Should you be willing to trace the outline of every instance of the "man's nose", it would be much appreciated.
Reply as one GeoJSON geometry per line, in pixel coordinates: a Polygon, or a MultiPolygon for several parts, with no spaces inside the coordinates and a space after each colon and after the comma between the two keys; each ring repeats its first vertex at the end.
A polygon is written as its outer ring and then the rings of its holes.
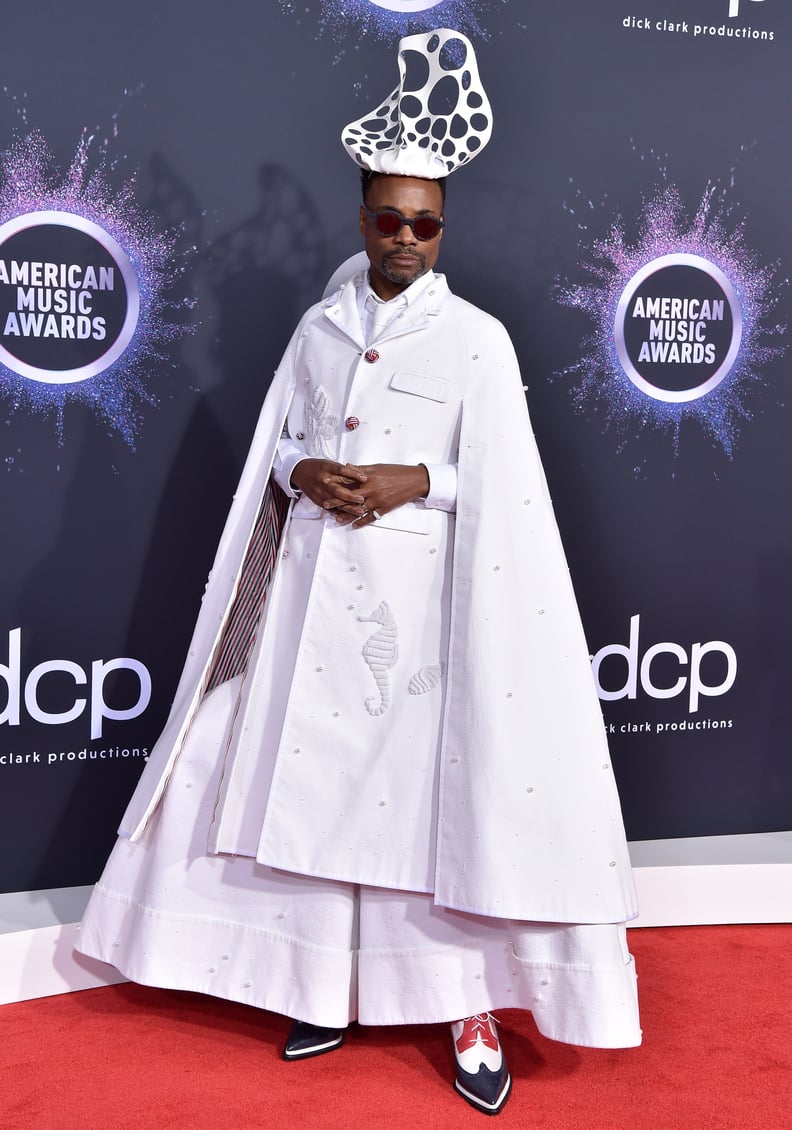
{"type": "Polygon", "coordinates": [[[413,230],[408,223],[403,222],[398,232],[395,234],[394,239],[399,243],[404,245],[414,243],[416,240],[413,230]]]}

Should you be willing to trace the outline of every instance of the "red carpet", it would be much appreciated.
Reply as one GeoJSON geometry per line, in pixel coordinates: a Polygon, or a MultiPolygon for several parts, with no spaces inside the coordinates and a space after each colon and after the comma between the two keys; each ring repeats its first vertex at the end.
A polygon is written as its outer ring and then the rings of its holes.
{"type": "Polygon", "coordinates": [[[630,944],[637,961],[645,1043],[640,1049],[609,1051],[574,1048],[540,1038],[528,1013],[500,1012],[501,1029],[514,1080],[513,1094],[502,1114],[493,1120],[471,1109],[451,1091],[452,1057],[447,1026],[352,1030],[346,1046],[332,1055],[287,1065],[278,1056],[289,1023],[284,1018],[195,995],[155,990],[129,984],[11,1005],[0,1008],[0,1046],[3,1066],[0,1117],[1,1130],[123,1130],[185,1127],[207,1130],[254,1127],[341,1130],[490,1127],[559,1130],[703,1130],[781,1130],[792,1127],[792,926],[727,926],[630,931],[630,944]]]}

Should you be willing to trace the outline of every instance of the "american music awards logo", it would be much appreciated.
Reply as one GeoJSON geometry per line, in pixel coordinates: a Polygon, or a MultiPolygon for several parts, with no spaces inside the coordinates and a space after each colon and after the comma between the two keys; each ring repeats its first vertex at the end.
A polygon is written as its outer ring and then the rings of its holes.
{"type": "MultiPolygon", "coordinates": [[[[328,32],[341,43],[348,39],[352,23],[359,34],[392,41],[404,35],[428,31],[438,27],[449,27],[470,35],[486,37],[485,17],[488,9],[502,6],[503,0],[454,0],[320,0],[321,10],[318,26],[320,32],[328,32]]],[[[295,0],[281,0],[281,6],[286,14],[303,17],[303,7],[295,0]]]]}
{"type": "MultiPolygon", "coordinates": [[[[650,429],[667,432],[677,453],[682,420],[694,421],[732,458],[742,422],[750,418],[749,395],[764,384],[764,368],[785,351],[781,339],[786,327],[772,321],[781,286],[773,264],[762,265],[759,255],[745,243],[743,220],[716,185],[709,185],[692,216],[688,214],[676,186],[665,184],[645,202],[633,225],[618,216],[604,235],[594,235],[583,222],[576,279],[560,281],[554,294],[560,303],[583,311],[591,319],[592,329],[582,342],[579,359],[557,374],[572,381],[573,397],[579,411],[602,408],[607,427],[616,429],[625,441],[650,429]],[[626,233],[635,226],[638,234],[631,239],[626,233]]],[[[579,198],[565,208],[571,213],[595,214],[595,204],[579,198]]]]}
{"type": "Polygon", "coordinates": [[[131,180],[114,189],[110,181],[108,143],[96,144],[84,133],[69,167],[60,170],[43,136],[35,131],[16,138],[0,157],[0,395],[16,411],[21,409],[54,416],[62,438],[64,409],[71,401],[89,405],[95,416],[133,448],[139,427],[142,404],[157,402],[153,379],[166,348],[190,331],[175,309],[192,303],[169,302],[168,291],[186,269],[175,254],[176,233],[159,231],[154,219],[136,204],[131,180]]]}
{"type": "Polygon", "coordinates": [[[696,400],[712,392],[729,374],[738,356],[742,335],[742,312],[738,294],[727,276],[710,260],[688,253],[671,253],[652,260],[635,273],[624,288],[617,305],[614,329],[616,351],[624,372],[637,388],[651,398],[671,403],[682,403],[696,400]]]}
{"type": "Polygon", "coordinates": [[[429,9],[438,5],[443,0],[371,0],[372,3],[379,7],[402,13],[412,13],[429,9]]]}
{"type": "Polygon", "coordinates": [[[49,384],[67,384],[88,379],[108,369],[128,348],[138,323],[140,297],[136,276],[128,256],[114,238],[99,225],[71,212],[39,211],[20,215],[0,225],[0,362],[18,375],[49,384]]]}

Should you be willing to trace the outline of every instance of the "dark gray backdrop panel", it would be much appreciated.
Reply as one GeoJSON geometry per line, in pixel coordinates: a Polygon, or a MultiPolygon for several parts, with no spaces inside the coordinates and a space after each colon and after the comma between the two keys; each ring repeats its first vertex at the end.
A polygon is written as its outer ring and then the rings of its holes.
{"type": "MultiPolygon", "coordinates": [[[[486,154],[451,182],[442,262],[456,291],[503,319],[515,340],[592,650],[627,641],[630,616],[641,615],[641,644],[727,640],[738,653],[738,677],[729,695],[705,701],[698,715],[731,720],[730,730],[622,735],[622,724],[687,721],[686,697],[605,703],[629,834],[638,839],[787,828],[791,778],[785,751],[790,626],[785,583],[791,556],[785,511],[789,476],[784,360],[765,366],[731,462],[695,423],[683,424],[678,455],[667,436],[637,428],[624,444],[595,407],[575,412],[569,380],[552,376],[578,358],[591,322],[553,296],[557,278],[577,278],[579,251],[621,212],[629,229],[661,178],[650,151],[660,152],[687,208],[694,211],[708,180],[728,175],[743,146],[733,194],[760,262],[790,260],[785,191],[791,179],[785,136],[791,15],[779,0],[743,0],[736,24],[773,30],[773,42],[625,29],[625,15],[727,25],[728,0],[644,1],[633,10],[614,3],[480,3],[475,10],[489,38],[479,44],[480,67],[496,113],[495,136],[486,154]],[[597,204],[584,235],[565,206],[578,190],[597,204]]],[[[0,404],[5,483],[0,510],[10,552],[4,554],[0,663],[6,631],[22,627],[22,674],[44,660],[137,657],[153,674],[153,702],[140,719],[105,724],[106,747],[150,749],[167,713],[205,579],[262,396],[294,322],[340,259],[358,249],[355,172],[336,140],[340,126],[377,102],[396,82],[394,42],[361,34],[354,17],[340,41],[319,29],[320,3],[301,4],[299,15],[272,4],[234,0],[221,6],[172,0],[156,9],[110,7],[93,0],[69,7],[41,0],[6,16],[0,60],[9,98],[0,101],[1,143],[24,130],[11,98],[26,95],[28,126],[42,131],[62,166],[69,162],[84,125],[108,131],[120,106],[114,184],[138,170],[136,197],[162,228],[179,223],[187,273],[174,293],[197,296],[193,335],[174,345],[152,375],[159,404],[145,407],[134,452],[84,407],[66,409],[62,446],[52,421],[0,404]]],[[[141,760],[118,759],[0,766],[3,890],[79,885],[96,879],[141,760]]],[[[23,725],[3,728],[0,752],[49,754],[91,747],[84,717],[63,727],[36,724],[23,714],[23,725]]],[[[788,321],[788,295],[783,291],[776,320],[788,321]]]]}

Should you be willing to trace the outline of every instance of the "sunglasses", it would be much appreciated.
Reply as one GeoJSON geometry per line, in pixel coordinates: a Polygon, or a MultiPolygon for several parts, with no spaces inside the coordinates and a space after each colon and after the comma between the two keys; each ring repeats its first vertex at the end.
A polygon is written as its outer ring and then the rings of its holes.
{"type": "Polygon", "coordinates": [[[410,219],[393,209],[374,211],[363,205],[364,210],[369,218],[373,219],[378,232],[384,236],[395,236],[405,225],[410,228],[417,240],[422,241],[429,241],[435,239],[445,224],[444,220],[431,215],[423,215],[410,219]]]}

